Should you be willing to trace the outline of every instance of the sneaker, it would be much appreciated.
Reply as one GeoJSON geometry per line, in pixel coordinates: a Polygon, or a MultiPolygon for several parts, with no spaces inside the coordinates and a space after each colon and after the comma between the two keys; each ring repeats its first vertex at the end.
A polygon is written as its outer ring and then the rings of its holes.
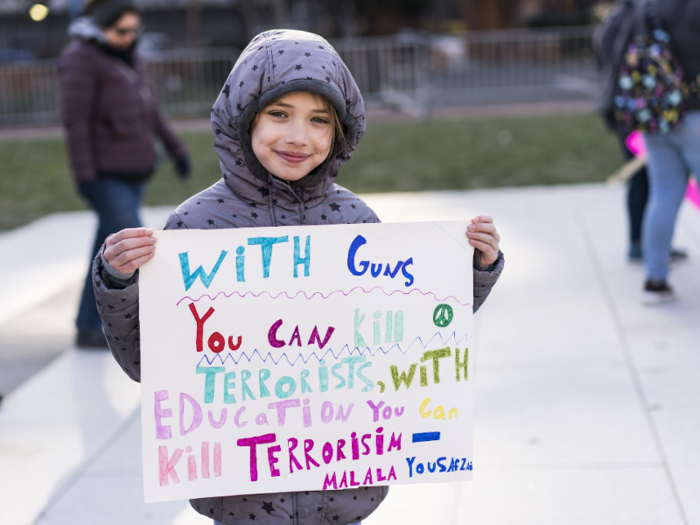
{"type": "Polygon", "coordinates": [[[79,331],[76,340],[76,346],[78,349],[89,350],[100,350],[109,348],[107,341],[104,334],[101,330],[90,330],[88,331],[79,331]]]}
{"type": "Polygon", "coordinates": [[[646,305],[657,305],[673,301],[675,298],[673,291],[668,285],[666,281],[662,279],[650,279],[645,282],[643,297],[643,303],[646,305]]]}

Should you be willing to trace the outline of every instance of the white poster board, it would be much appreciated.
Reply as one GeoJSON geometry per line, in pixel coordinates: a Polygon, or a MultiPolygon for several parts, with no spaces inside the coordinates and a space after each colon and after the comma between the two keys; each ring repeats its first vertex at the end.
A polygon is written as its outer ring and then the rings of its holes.
{"type": "Polygon", "coordinates": [[[140,270],[140,304],[144,481],[146,502],[241,494],[351,488],[373,485],[458,481],[472,479],[472,250],[465,236],[467,221],[158,232],[156,256],[140,270]]]}

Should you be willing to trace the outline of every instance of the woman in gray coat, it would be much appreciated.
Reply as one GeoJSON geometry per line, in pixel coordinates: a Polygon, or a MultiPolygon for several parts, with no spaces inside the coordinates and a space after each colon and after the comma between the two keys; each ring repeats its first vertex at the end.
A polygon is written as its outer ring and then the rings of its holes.
{"type": "MultiPolygon", "coordinates": [[[[299,31],[270,31],[255,37],[240,56],[211,112],[215,144],[223,175],[222,180],[183,203],[168,219],[165,229],[203,229],[297,225],[377,223],[379,218],[359,197],[335,183],[339,167],[349,160],[365,129],[364,101],[350,72],[332,47],[322,37],[299,31]]],[[[156,241],[149,229],[128,229],[110,237],[93,264],[93,276],[98,303],[112,353],[127,374],[137,382],[140,378],[140,351],[138,315],[138,268],[153,257],[156,241]]],[[[253,519],[260,524],[311,524],[338,525],[358,522],[375,510],[387,494],[387,487],[373,486],[360,489],[203,498],[190,501],[197,511],[225,525],[240,525],[253,519]]],[[[466,233],[476,250],[473,271],[475,311],[483,302],[503,270],[504,260],[499,248],[499,237],[490,217],[476,217],[466,233]]]]}

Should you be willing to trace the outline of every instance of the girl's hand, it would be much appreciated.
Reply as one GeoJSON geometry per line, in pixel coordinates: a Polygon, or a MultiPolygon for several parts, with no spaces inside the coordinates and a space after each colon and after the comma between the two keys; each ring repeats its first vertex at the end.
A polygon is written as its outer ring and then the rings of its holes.
{"type": "Polygon", "coordinates": [[[154,235],[155,230],[147,228],[129,228],[121,231],[108,237],[105,243],[104,257],[111,266],[120,272],[128,275],[132,273],[154,257],[156,238],[154,235]]]}
{"type": "Polygon", "coordinates": [[[493,222],[493,219],[489,216],[478,216],[472,219],[472,224],[468,225],[466,236],[468,237],[470,245],[481,251],[481,264],[482,268],[486,268],[495,262],[498,258],[500,237],[493,222]]]}

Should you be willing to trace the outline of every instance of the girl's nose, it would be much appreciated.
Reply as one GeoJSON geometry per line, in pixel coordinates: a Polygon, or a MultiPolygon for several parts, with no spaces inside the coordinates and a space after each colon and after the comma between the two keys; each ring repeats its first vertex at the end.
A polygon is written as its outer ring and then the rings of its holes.
{"type": "Polygon", "coordinates": [[[291,144],[298,146],[303,146],[307,145],[308,140],[306,127],[303,123],[297,122],[291,122],[288,128],[285,140],[286,143],[291,144]]]}

